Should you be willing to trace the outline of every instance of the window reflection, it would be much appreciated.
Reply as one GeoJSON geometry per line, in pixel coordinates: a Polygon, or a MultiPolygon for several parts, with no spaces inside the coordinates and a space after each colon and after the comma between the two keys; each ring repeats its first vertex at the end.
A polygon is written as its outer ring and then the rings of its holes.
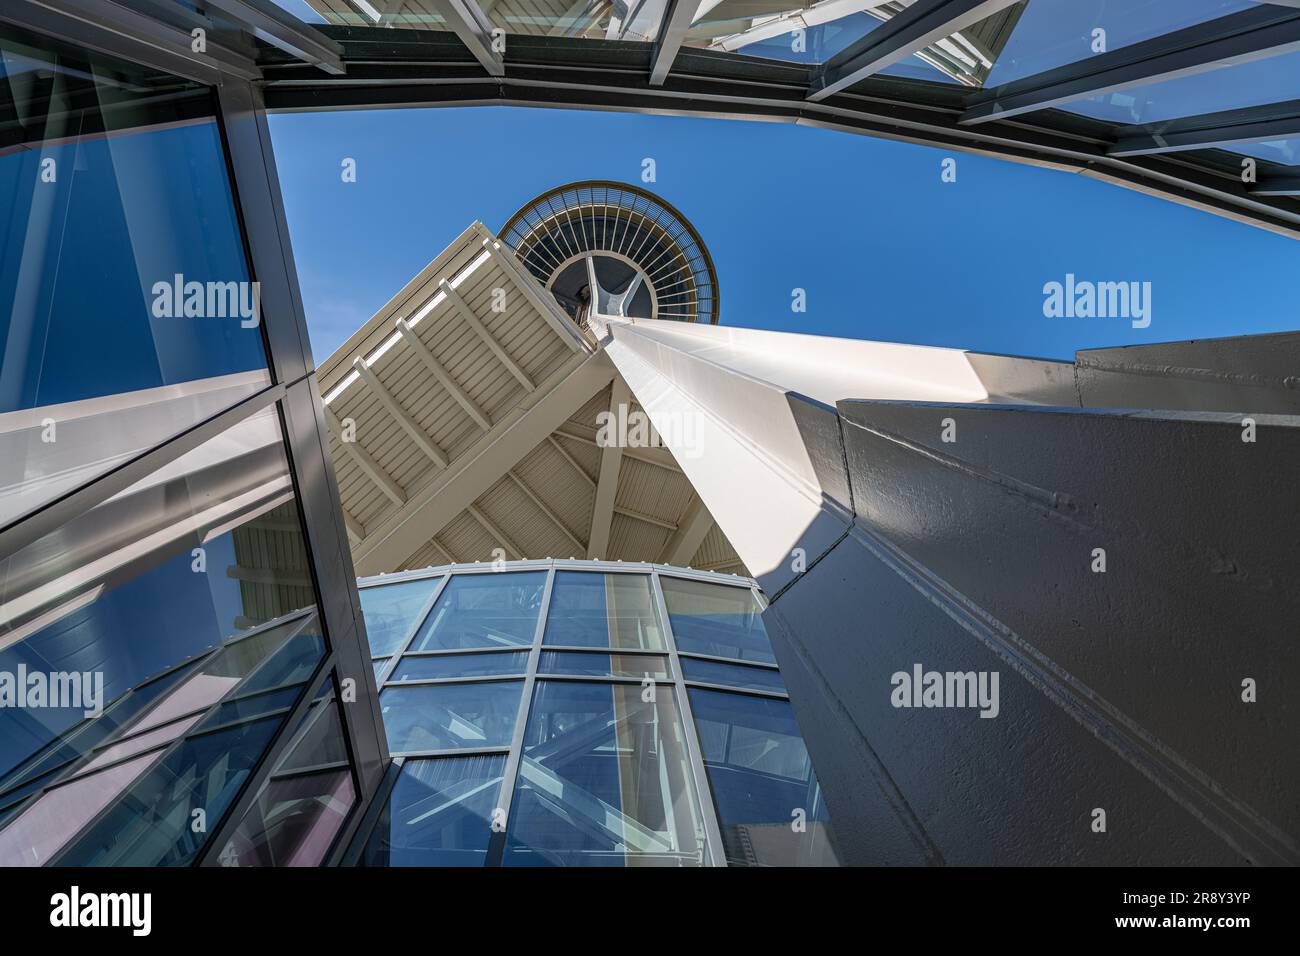
{"type": "Polygon", "coordinates": [[[702,865],[707,859],[697,795],[691,778],[684,731],[671,688],[544,681],[538,684],[527,727],[509,831],[506,865],[578,865],[583,866],[702,865]]]}
{"type": "Polygon", "coordinates": [[[565,674],[635,678],[666,679],[671,675],[666,658],[658,655],[640,654],[605,654],[571,651],[542,651],[538,668],[540,674],[565,674]]]}
{"type": "Polygon", "coordinates": [[[363,588],[359,592],[363,614],[372,655],[378,657],[390,655],[400,649],[402,641],[416,625],[420,613],[440,582],[441,578],[427,578],[384,586],[363,588]]]}
{"type": "Polygon", "coordinates": [[[689,695],[729,865],[837,866],[828,816],[812,766],[788,701],[692,688],[689,695]],[[793,825],[802,819],[804,832],[793,825]]]}
{"type": "MultiPolygon", "coordinates": [[[[287,621],[232,640],[207,657],[151,707],[97,749],[84,751],[91,759],[46,781],[48,788],[25,805],[0,834],[0,860],[6,865],[33,865],[54,861],[69,865],[183,865],[193,862],[285,719],[324,653],[324,643],[313,612],[304,612],[287,621]],[[189,826],[193,809],[203,811],[205,828],[198,832],[189,826]]],[[[75,732],[67,738],[73,746],[81,742],[75,732]]]]}
{"type": "Polygon", "coordinates": [[[331,681],[291,733],[287,748],[230,840],[217,853],[208,855],[205,864],[224,866],[320,866],[357,798],[341,720],[331,681]]]}
{"type": "Polygon", "coordinates": [[[450,581],[414,640],[411,649],[416,651],[530,645],[533,640],[546,578],[546,571],[470,574],[458,574],[450,581]]]}
{"type": "Polygon", "coordinates": [[[521,694],[522,681],[507,681],[477,684],[449,684],[386,688],[379,697],[391,753],[398,753],[453,749],[474,749],[510,745],[521,694]]]}
{"type": "Polygon", "coordinates": [[[0,83],[21,122],[6,122],[0,135],[0,194],[8,197],[0,234],[5,268],[0,269],[0,341],[6,342],[0,367],[0,524],[7,524],[270,384],[260,322],[238,311],[254,297],[209,88],[67,46],[0,24],[0,83]],[[158,284],[173,287],[178,277],[203,289],[201,307],[176,315],[160,305],[158,284]],[[49,422],[55,423],[57,441],[49,441],[49,422]]]}
{"type": "Polygon", "coordinates": [[[526,671],[528,654],[525,650],[516,652],[453,654],[423,657],[417,656],[406,656],[388,680],[393,681],[428,680],[432,679],[521,674],[526,671]]]}
{"type": "Polygon", "coordinates": [[[429,759],[407,759],[363,852],[360,866],[482,866],[486,860],[491,833],[492,810],[498,805],[500,787],[506,760],[504,756],[486,755],[429,759]]]}
{"type": "Polygon", "coordinates": [[[721,662],[682,657],[681,664],[686,680],[717,684],[724,684],[744,688],[785,692],[786,688],[778,670],[729,664],[721,662]]]}
{"type": "Polygon", "coordinates": [[[279,730],[326,651],[316,616],[309,564],[276,409],[270,406],[0,561],[0,672],[86,675],[99,682],[101,716],[69,704],[0,708],[0,809],[8,812],[0,838],[0,859],[16,865],[58,861],[149,865],[193,862],[279,730]],[[179,818],[198,808],[206,814],[207,829],[197,833],[179,818]]]}
{"type": "Polygon", "coordinates": [[[776,663],[761,617],[761,608],[750,589],[661,576],[661,583],[673,633],[679,650],[764,663],[776,663]]]}
{"type": "Polygon", "coordinates": [[[560,571],[556,573],[543,644],[618,648],[661,649],[665,648],[663,632],[656,613],[647,575],[612,574],[560,571]]]}

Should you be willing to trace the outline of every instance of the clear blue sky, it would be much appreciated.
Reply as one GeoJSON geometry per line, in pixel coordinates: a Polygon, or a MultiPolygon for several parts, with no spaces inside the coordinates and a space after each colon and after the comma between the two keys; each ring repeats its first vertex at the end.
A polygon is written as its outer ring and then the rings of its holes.
{"type": "Polygon", "coordinates": [[[472,107],[273,115],[271,129],[316,359],[322,360],[476,218],[497,231],[518,207],[550,187],[588,177],[640,183],[643,157],[655,158],[658,181],[644,185],[679,208],[696,226],[717,263],[723,324],[1061,358],[1080,348],[1300,329],[1300,241],[1082,176],[870,137],[781,124],[587,111],[472,107]],[[1152,322],[1145,330],[1119,318],[1044,318],[1044,285],[1069,273],[1081,280],[1151,282],[1152,322]],[[949,155],[957,159],[957,182],[941,182],[941,161],[949,155]],[[344,157],[357,160],[357,183],[343,183],[340,174],[344,157]],[[806,289],[807,313],[791,312],[793,288],[806,289]]]}

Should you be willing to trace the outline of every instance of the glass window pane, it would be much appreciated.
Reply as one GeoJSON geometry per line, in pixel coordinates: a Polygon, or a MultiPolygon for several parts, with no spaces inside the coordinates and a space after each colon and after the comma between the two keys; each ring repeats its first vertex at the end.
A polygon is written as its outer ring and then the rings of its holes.
{"type": "Polygon", "coordinates": [[[662,576],[660,580],[678,650],[766,663],[776,663],[761,617],[761,609],[752,592],[747,588],[718,585],[692,580],[662,576]]]}
{"type": "Polygon", "coordinates": [[[1094,29],[1105,30],[1105,50],[1112,51],[1255,6],[1253,0],[1110,0],[1032,0],[1024,5],[1015,29],[997,57],[985,86],[997,86],[1094,56],[1094,29]]]}
{"type": "Polygon", "coordinates": [[[1233,144],[1228,147],[1232,152],[1288,166],[1300,165],[1300,137],[1291,139],[1275,140],[1255,143],[1233,144]]]}
{"type": "Polygon", "coordinates": [[[293,732],[293,740],[233,835],[219,853],[208,855],[204,865],[235,866],[320,866],[357,799],[342,724],[330,684],[328,693],[313,703],[293,732]]]}
{"type": "Polygon", "coordinates": [[[546,579],[545,571],[458,574],[452,577],[412,644],[411,650],[442,650],[532,645],[546,579]]]}
{"type": "Polygon", "coordinates": [[[517,652],[454,654],[423,657],[408,656],[403,659],[389,679],[394,681],[523,674],[527,668],[528,651],[517,652]]]}
{"type": "Polygon", "coordinates": [[[693,866],[705,863],[707,855],[697,797],[690,772],[683,728],[671,688],[656,686],[652,701],[645,700],[641,686],[540,681],[529,717],[509,828],[505,864],[514,865],[646,866],[650,865],[693,866]]]}
{"type": "Polygon", "coordinates": [[[387,656],[399,649],[403,640],[416,625],[419,615],[441,579],[436,577],[394,584],[360,588],[359,594],[372,656],[387,656]]]}
{"type": "Polygon", "coordinates": [[[59,44],[6,25],[0,27],[0,74],[20,122],[7,122],[0,160],[0,194],[7,198],[0,234],[4,265],[0,270],[0,340],[5,343],[0,371],[0,525],[11,522],[271,384],[259,321],[210,89],[152,70],[59,44]],[[55,422],[57,441],[45,439],[47,419],[55,422]]]}
{"type": "Polygon", "coordinates": [[[650,649],[665,649],[664,636],[654,605],[648,575],[606,574],[572,571],[556,572],[543,643],[549,645],[650,649]]]}
{"type": "Polygon", "coordinates": [[[387,688],[379,695],[390,751],[394,753],[446,749],[471,749],[510,745],[522,690],[520,680],[478,684],[453,684],[387,688]]]}
{"type": "Polygon", "coordinates": [[[506,758],[503,754],[406,760],[359,863],[363,866],[397,867],[406,866],[483,866],[492,832],[492,811],[497,807],[506,758]]]}
{"type": "Polygon", "coordinates": [[[606,654],[572,651],[542,651],[539,662],[539,673],[621,677],[666,679],[671,676],[667,658],[658,655],[634,654],[606,654]]]}
{"type": "MultiPolygon", "coordinates": [[[[158,751],[143,759],[129,779],[114,779],[106,789],[98,773],[76,776],[71,782],[47,793],[0,835],[0,846],[11,832],[18,838],[35,835],[42,841],[51,840],[51,831],[23,817],[49,811],[42,803],[58,805],[61,790],[91,785],[97,792],[96,801],[111,806],[58,860],[61,865],[100,866],[163,866],[192,864],[288,717],[282,708],[294,705],[305,686],[306,678],[279,694],[244,698],[244,706],[232,709],[228,701],[256,683],[265,671],[281,674],[301,672],[300,663],[312,656],[317,663],[324,657],[324,643],[313,617],[300,629],[270,628],[267,643],[250,637],[221,649],[178,693],[183,704],[194,705],[230,686],[232,693],[165,752],[158,751]],[[207,828],[198,832],[191,826],[193,809],[202,809],[207,828]]],[[[62,818],[53,831],[55,843],[66,840],[91,819],[62,818]]],[[[189,724],[171,725],[184,732],[189,724]]]]}
{"type": "MultiPolygon", "coordinates": [[[[0,559],[0,671],[103,673],[101,703],[124,729],[137,716],[136,701],[166,689],[151,682],[189,659],[213,650],[250,627],[314,604],[307,554],[284,451],[277,410],[271,406],[179,458],[32,544],[0,559]]],[[[0,775],[9,775],[53,743],[75,754],[106,739],[110,725],[85,716],[86,707],[0,708],[0,775]]]]}
{"type": "Polygon", "coordinates": [[[680,660],[685,679],[707,683],[732,685],[738,687],[765,690],[786,691],[785,686],[778,671],[770,669],[728,664],[685,657],[681,657],[680,660]]]}
{"type": "Polygon", "coordinates": [[[729,865],[836,865],[830,822],[812,766],[788,701],[697,689],[688,691],[729,865]],[[807,829],[799,833],[792,825],[802,810],[807,829]]]}
{"type": "Polygon", "coordinates": [[[389,662],[392,658],[380,658],[372,660],[373,671],[376,678],[378,678],[383,669],[389,662]]]}
{"type": "Polygon", "coordinates": [[[1097,119],[1123,124],[1148,124],[1181,117],[1238,109],[1300,98],[1300,51],[1231,66],[1225,66],[1195,75],[1115,91],[1093,98],[1063,105],[1065,110],[1097,119]]]}
{"type": "Polygon", "coordinates": [[[30,801],[0,829],[0,859],[17,864],[48,862],[97,814],[123,825],[119,832],[105,824],[70,851],[69,860],[150,864],[192,861],[274,736],[325,654],[325,641],[315,619],[310,567],[274,405],[178,458],[42,538],[0,560],[0,672],[87,674],[86,693],[56,707],[0,707],[0,801],[23,795],[30,801]],[[210,826],[201,834],[171,826],[183,806],[204,808],[210,826]],[[156,825],[146,838],[121,822],[129,817],[156,825]]]}

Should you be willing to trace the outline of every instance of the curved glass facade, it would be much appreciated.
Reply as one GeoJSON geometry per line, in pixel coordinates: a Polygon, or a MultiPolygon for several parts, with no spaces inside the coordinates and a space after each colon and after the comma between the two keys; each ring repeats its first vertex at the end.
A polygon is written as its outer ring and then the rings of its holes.
{"type": "Polygon", "coordinates": [[[836,865],[829,819],[761,620],[763,603],[752,580],[662,566],[588,561],[528,561],[447,567],[362,580],[361,593],[394,769],[390,791],[357,838],[361,865],[553,866],[836,865]]]}

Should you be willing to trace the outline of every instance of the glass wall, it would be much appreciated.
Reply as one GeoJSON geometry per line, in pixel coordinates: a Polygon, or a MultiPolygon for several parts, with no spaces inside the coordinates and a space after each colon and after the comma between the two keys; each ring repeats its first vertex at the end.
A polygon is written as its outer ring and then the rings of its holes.
{"type": "Polygon", "coordinates": [[[0,227],[0,542],[0,865],[316,865],[325,861],[360,798],[346,716],[335,695],[337,657],[320,614],[310,550],[280,407],[311,383],[272,387],[258,299],[231,182],[212,88],[0,24],[0,93],[10,110],[0,129],[0,188],[6,213],[0,227]]]}
{"type": "Polygon", "coordinates": [[[763,627],[760,601],[753,581],[659,566],[576,561],[529,561],[497,566],[459,566],[369,579],[360,584],[390,749],[400,769],[372,829],[357,837],[361,865],[573,866],[836,865],[832,833],[820,790],[763,627]]]}
{"type": "Polygon", "coordinates": [[[270,385],[261,326],[259,288],[251,280],[210,89],[197,84],[0,25],[0,90],[17,118],[0,126],[0,325],[0,527],[270,385]]]}

